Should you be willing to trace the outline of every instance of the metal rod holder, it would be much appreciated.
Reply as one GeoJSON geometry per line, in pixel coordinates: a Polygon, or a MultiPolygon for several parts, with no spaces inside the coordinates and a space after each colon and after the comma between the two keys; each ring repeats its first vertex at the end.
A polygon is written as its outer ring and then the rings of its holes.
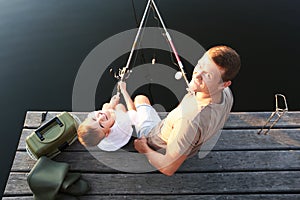
{"type": "Polygon", "coordinates": [[[288,112],[288,108],[286,98],[284,95],[280,94],[275,94],[276,108],[276,109],[270,116],[266,122],[258,132],[258,134],[264,134],[266,135],[273,127],[286,112],[288,112]],[[283,100],[285,105],[285,108],[279,108],[278,103],[278,97],[282,97],[283,100]],[[273,118],[275,119],[272,123],[271,120],[273,119],[273,118]],[[278,117],[276,118],[273,117],[276,116],[278,117]],[[270,124],[272,125],[269,125],[270,124]]]}

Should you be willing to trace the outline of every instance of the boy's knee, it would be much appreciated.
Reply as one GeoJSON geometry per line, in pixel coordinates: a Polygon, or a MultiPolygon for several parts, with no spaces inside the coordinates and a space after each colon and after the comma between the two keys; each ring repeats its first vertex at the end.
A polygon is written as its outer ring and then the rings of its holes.
{"type": "Polygon", "coordinates": [[[143,104],[146,104],[151,105],[150,102],[150,100],[148,99],[149,98],[143,95],[137,95],[134,100],[134,102],[135,106],[143,104]]]}

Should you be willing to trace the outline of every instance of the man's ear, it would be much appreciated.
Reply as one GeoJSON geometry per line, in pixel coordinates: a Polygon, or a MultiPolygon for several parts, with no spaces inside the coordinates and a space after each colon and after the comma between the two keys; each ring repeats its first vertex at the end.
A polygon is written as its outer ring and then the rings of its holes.
{"type": "Polygon", "coordinates": [[[223,83],[223,88],[229,87],[230,86],[232,82],[231,81],[227,81],[223,83]]]}

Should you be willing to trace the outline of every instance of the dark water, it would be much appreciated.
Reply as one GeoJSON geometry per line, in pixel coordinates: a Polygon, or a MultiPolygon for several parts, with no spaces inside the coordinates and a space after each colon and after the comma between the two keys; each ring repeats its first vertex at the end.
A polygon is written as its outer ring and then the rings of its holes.
{"type": "MultiPolygon", "coordinates": [[[[104,0],[40,1],[36,0],[24,1],[0,1],[0,73],[1,135],[1,187],[3,191],[19,138],[24,118],[27,110],[72,110],[72,90],[77,71],[85,58],[94,47],[109,37],[126,30],[137,27],[131,0],[104,0]]],[[[231,0],[227,1],[195,0],[166,0],[157,2],[167,27],[185,34],[194,39],[205,48],[218,44],[226,44],[235,48],[242,57],[242,69],[231,87],[235,96],[235,102],[233,111],[274,111],[274,94],[279,93],[286,95],[290,110],[300,110],[300,106],[298,102],[300,95],[299,77],[298,72],[300,51],[298,46],[300,37],[300,2],[291,0],[283,1],[276,0],[270,1],[245,1],[231,0]]],[[[142,0],[134,0],[137,18],[141,18],[146,2],[142,0]]],[[[111,93],[109,85],[106,92],[100,91],[104,98],[98,98],[97,106],[107,99],[111,93]]],[[[154,85],[151,89],[152,94],[157,96],[158,90],[163,89],[154,85]]],[[[158,23],[150,17],[148,21],[148,26],[154,26],[158,23]]],[[[108,77],[107,84],[114,83],[113,79],[108,77]]],[[[158,56],[164,57],[164,52],[157,51],[158,56]]],[[[149,61],[151,57],[145,52],[145,56],[149,61]]],[[[159,101],[159,97],[154,97],[154,101],[159,101]]],[[[145,91],[150,91],[148,86],[145,91]]]]}

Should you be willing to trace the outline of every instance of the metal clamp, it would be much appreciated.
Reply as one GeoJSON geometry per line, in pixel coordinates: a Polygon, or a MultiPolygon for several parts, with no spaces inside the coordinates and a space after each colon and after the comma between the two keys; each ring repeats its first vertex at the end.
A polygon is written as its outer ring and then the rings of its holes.
{"type": "Polygon", "coordinates": [[[286,99],[284,95],[280,94],[275,94],[276,108],[276,109],[271,115],[268,119],[265,124],[258,132],[258,134],[262,134],[262,133],[266,135],[270,130],[279,120],[287,111],[288,113],[288,108],[286,99]],[[278,103],[278,97],[282,97],[285,105],[285,108],[279,108],[278,103]],[[276,114],[277,116],[277,117],[272,123],[269,127],[270,128],[266,128],[271,121],[274,117],[276,114]]]}

